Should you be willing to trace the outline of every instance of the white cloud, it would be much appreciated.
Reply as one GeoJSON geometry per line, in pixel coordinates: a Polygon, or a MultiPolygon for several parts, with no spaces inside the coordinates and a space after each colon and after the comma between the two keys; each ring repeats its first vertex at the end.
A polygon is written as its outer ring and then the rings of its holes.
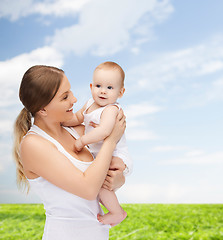
{"type": "Polygon", "coordinates": [[[11,133],[13,128],[13,122],[10,118],[10,120],[0,120],[0,135],[3,135],[1,134],[8,132],[6,133],[11,133]]]}
{"type": "Polygon", "coordinates": [[[12,186],[8,187],[3,186],[1,187],[0,196],[0,203],[14,204],[15,203],[25,203],[29,204],[30,203],[42,203],[40,198],[30,189],[30,191],[28,195],[24,192],[20,191],[16,186],[10,187],[12,186]]]}
{"type": "Polygon", "coordinates": [[[19,73],[19,77],[30,67],[36,64],[43,64],[59,66],[60,67],[63,63],[63,59],[61,54],[54,49],[46,46],[46,47],[39,48],[34,50],[29,53],[25,53],[8,60],[0,62],[0,69],[1,67],[0,78],[1,84],[8,83],[8,82],[15,83],[16,79],[18,79],[18,75],[19,73]]]}
{"type": "Polygon", "coordinates": [[[143,42],[148,41],[150,37],[153,25],[154,25],[167,18],[172,12],[173,8],[169,1],[165,0],[161,2],[156,0],[144,0],[140,1],[134,0],[128,1],[130,0],[109,0],[105,1],[101,0],[94,0],[85,5],[81,11],[79,17],[79,23],[69,27],[59,30],[57,30],[55,35],[48,40],[55,48],[70,52],[71,51],[78,55],[85,54],[87,51],[94,55],[101,56],[106,56],[111,55],[129,46],[137,53],[139,50],[139,45],[143,42]],[[133,33],[135,41],[134,43],[131,37],[133,33]],[[136,31],[140,27],[142,31],[136,31]]]}
{"type": "Polygon", "coordinates": [[[163,160],[159,162],[159,164],[164,165],[201,165],[218,164],[223,165],[223,152],[219,152],[211,153],[208,154],[200,150],[195,150],[193,151],[187,152],[184,156],[180,156],[179,158],[163,160]]]}
{"type": "Polygon", "coordinates": [[[149,130],[148,129],[148,123],[145,117],[145,116],[157,113],[157,112],[161,111],[161,108],[157,106],[151,104],[147,102],[140,102],[140,103],[128,105],[124,108],[124,111],[127,118],[127,126],[126,135],[128,140],[140,141],[143,140],[154,140],[159,138],[153,131],[149,130]]]}
{"type": "Polygon", "coordinates": [[[198,73],[201,75],[203,75],[216,72],[219,70],[222,70],[223,68],[223,61],[219,60],[211,60],[211,61],[205,64],[205,62],[201,67],[201,68],[198,73]]]}
{"type": "Polygon", "coordinates": [[[10,142],[6,143],[8,142],[2,142],[1,140],[0,145],[0,154],[1,152],[0,161],[0,174],[5,171],[10,164],[12,164],[13,160],[12,162],[12,143],[10,142]]]}
{"type": "Polygon", "coordinates": [[[208,102],[209,101],[218,101],[223,99],[223,93],[222,95],[223,89],[223,78],[219,78],[221,79],[218,79],[214,81],[213,82],[207,90],[202,97],[204,99],[208,102]]]}
{"type": "Polygon", "coordinates": [[[146,129],[134,128],[128,128],[126,131],[126,135],[128,140],[136,141],[151,140],[157,140],[159,138],[154,132],[150,131],[145,128],[146,129]]]}
{"type": "Polygon", "coordinates": [[[147,102],[140,102],[142,103],[127,105],[129,106],[125,107],[125,113],[128,119],[137,118],[150,114],[153,114],[158,112],[161,111],[161,108],[157,106],[151,104],[147,102]]]}
{"type": "Polygon", "coordinates": [[[196,81],[202,81],[199,77],[218,72],[223,70],[223,36],[219,35],[202,44],[193,47],[172,52],[168,52],[154,57],[152,61],[139,65],[133,68],[127,72],[129,85],[132,83],[131,89],[134,91],[141,89],[143,91],[147,90],[154,91],[160,89],[166,89],[167,86],[172,87],[178,85],[182,86],[183,80],[188,79],[187,83],[190,84],[191,80],[196,81]],[[137,83],[135,79],[139,79],[137,83]],[[169,83],[175,83],[172,85],[169,83]]]}
{"type": "Polygon", "coordinates": [[[143,183],[131,184],[127,184],[118,190],[117,192],[119,200],[124,203],[222,203],[223,199],[223,195],[221,192],[219,195],[219,189],[222,186],[218,186],[200,182],[192,185],[188,185],[176,183],[171,183],[162,185],[156,184],[143,183]]]}
{"type": "Polygon", "coordinates": [[[63,63],[63,58],[61,54],[54,49],[50,47],[44,47],[36,49],[29,53],[25,53],[8,60],[0,62],[0,70],[1,68],[0,77],[0,82],[1,86],[0,91],[0,107],[7,107],[14,104],[18,101],[18,89],[23,75],[28,68],[34,65],[40,64],[51,65],[61,67],[63,63]]]}
{"type": "Polygon", "coordinates": [[[140,53],[140,48],[138,47],[133,47],[132,49],[131,47],[131,52],[137,55],[140,53]]]}
{"type": "Polygon", "coordinates": [[[10,1],[10,3],[6,0],[1,0],[0,14],[0,18],[8,18],[13,21],[17,20],[18,18],[23,17],[29,14],[33,1],[31,0],[20,0],[18,1],[14,0],[10,1]]]}
{"type": "Polygon", "coordinates": [[[38,14],[43,16],[50,15],[61,17],[68,15],[73,15],[81,10],[81,9],[86,3],[90,1],[91,0],[56,0],[52,1],[46,0],[39,2],[40,1],[30,0],[10,0],[10,4],[7,0],[1,0],[0,14],[0,18],[9,18],[11,21],[15,21],[19,19],[19,18],[26,17],[33,14],[38,14]]]}
{"type": "Polygon", "coordinates": [[[58,17],[63,16],[70,15],[79,12],[83,7],[83,6],[91,0],[58,0],[54,1],[47,1],[39,2],[35,3],[33,11],[34,13],[38,13],[42,15],[54,15],[58,17]]]}
{"type": "Polygon", "coordinates": [[[223,78],[222,78],[220,79],[219,79],[213,82],[213,85],[216,87],[223,87],[223,78]]]}
{"type": "Polygon", "coordinates": [[[201,156],[205,154],[203,150],[192,150],[194,151],[187,152],[186,155],[188,157],[194,157],[201,156]]]}
{"type": "Polygon", "coordinates": [[[8,18],[14,21],[20,18],[35,14],[39,16],[53,15],[57,17],[64,16],[78,16],[78,22],[73,25],[56,31],[54,35],[47,38],[48,43],[54,48],[67,53],[73,52],[77,55],[81,55],[89,52],[94,55],[101,56],[106,56],[114,54],[127,47],[134,53],[138,54],[141,45],[153,38],[153,31],[154,25],[159,24],[169,17],[173,10],[170,0],[141,0],[140,2],[136,0],[109,0],[105,1],[101,0],[57,0],[51,1],[47,0],[39,2],[34,0],[19,0],[21,1],[12,0],[9,5],[7,0],[1,0],[0,17],[8,18]]]}
{"type": "Polygon", "coordinates": [[[152,149],[152,151],[157,152],[166,152],[175,151],[179,151],[184,150],[189,148],[185,146],[173,146],[167,145],[165,146],[157,146],[152,149]]]}

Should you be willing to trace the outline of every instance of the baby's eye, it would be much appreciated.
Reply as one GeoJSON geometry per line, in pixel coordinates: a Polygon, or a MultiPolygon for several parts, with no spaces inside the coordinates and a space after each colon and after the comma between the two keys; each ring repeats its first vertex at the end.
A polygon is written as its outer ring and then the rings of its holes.
{"type": "Polygon", "coordinates": [[[97,83],[96,87],[99,88],[102,86],[98,84],[97,83]]]}
{"type": "Polygon", "coordinates": [[[106,87],[109,89],[113,89],[113,87],[111,86],[106,87]]]}

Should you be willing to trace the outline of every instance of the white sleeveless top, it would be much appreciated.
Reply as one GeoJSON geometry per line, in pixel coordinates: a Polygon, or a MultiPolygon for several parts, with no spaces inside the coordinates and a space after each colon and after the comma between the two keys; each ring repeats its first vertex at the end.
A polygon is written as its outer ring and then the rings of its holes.
{"type": "MultiPolygon", "coordinates": [[[[34,179],[28,179],[31,189],[39,196],[43,203],[46,211],[46,220],[43,238],[45,240],[86,240],[90,239],[105,240],[109,239],[109,231],[110,225],[104,225],[97,221],[97,214],[104,214],[99,204],[98,199],[90,201],[77,196],[66,191],[58,187],[41,177],[34,179]]],[[[92,162],[85,162],[78,160],[72,156],[64,149],[62,145],[46,133],[41,129],[35,125],[33,125],[27,134],[37,134],[43,137],[53,143],[61,153],[62,153],[79,169],[84,172],[92,162]]],[[[63,127],[74,137],[79,138],[78,133],[72,128],[63,127]]]]}
{"type": "MultiPolygon", "coordinates": [[[[126,141],[125,133],[123,135],[117,144],[115,149],[113,153],[113,157],[114,156],[121,158],[125,164],[126,164],[127,168],[124,172],[124,175],[129,175],[132,171],[132,161],[130,157],[126,141]]],[[[93,122],[97,124],[100,124],[101,115],[103,111],[107,106],[101,107],[89,113],[87,113],[87,111],[94,102],[93,98],[90,98],[87,103],[86,109],[85,109],[83,113],[84,117],[85,130],[85,134],[86,134],[94,129],[91,125],[90,127],[90,122],[93,122]]],[[[102,146],[103,142],[104,141],[99,141],[99,142],[88,144],[88,146],[92,154],[96,157],[102,146]]],[[[118,107],[120,111],[121,107],[118,102],[113,104],[109,104],[109,106],[113,105],[118,107]]]]}

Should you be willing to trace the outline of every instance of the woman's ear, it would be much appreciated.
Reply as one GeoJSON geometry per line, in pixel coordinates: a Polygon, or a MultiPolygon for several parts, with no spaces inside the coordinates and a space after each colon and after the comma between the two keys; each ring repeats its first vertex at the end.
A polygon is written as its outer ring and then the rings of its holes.
{"type": "Polygon", "coordinates": [[[119,97],[120,99],[122,97],[125,91],[125,88],[123,86],[120,90],[119,97]]]}
{"type": "Polygon", "coordinates": [[[38,112],[41,116],[46,117],[47,115],[47,110],[43,108],[44,109],[39,110],[38,112]]]}

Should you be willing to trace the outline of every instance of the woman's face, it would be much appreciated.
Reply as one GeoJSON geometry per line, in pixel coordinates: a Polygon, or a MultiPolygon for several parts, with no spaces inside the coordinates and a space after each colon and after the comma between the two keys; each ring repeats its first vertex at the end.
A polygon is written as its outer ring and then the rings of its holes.
{"type": "Polygon", "coordinates": [[[71,119],[73,115],[73,104],[77,102],[77,100],[74,96],[71,90],[70,91],[71,86],[66,76],[64,75],[63,80],[62,78],[61,84],[55,96],[48,105],[44,108],[48,117],[52,119],[52,121],[59,122],[63,122],[67,121],[71,119]]]}

